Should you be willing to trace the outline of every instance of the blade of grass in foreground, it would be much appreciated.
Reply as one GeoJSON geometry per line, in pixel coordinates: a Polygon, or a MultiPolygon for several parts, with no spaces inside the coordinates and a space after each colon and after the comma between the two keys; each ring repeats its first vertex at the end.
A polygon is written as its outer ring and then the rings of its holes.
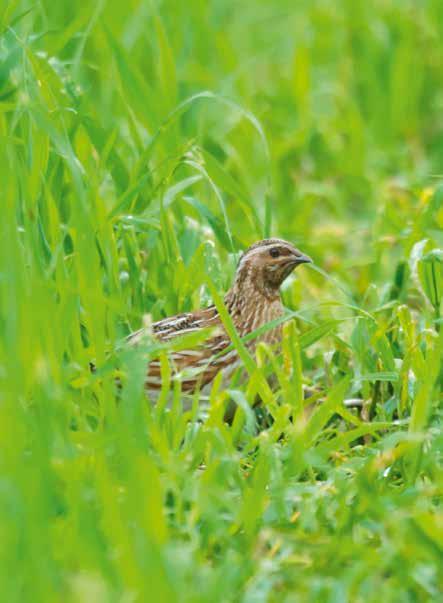
{"type": "MultiPolygon", "coordinates": [[[[427,426],[431,408],[432,398],[433,391],[441,368],[441,359],[443,338],[442,335],[429,333],[427,338],[426,347],[423,359],[421,350],[417,348],[414,353],[420,356],[420,364],[423,368],[421,374],[417,375],[417,379],[415,395],[412,404],[411,416],[409,426],[409,432],[412,434],[416,433],[420,434],[423,433],[427,426]]],[[[420,468],[422,453],[422,444],[417,444],[408,456],[408,460],[411,465],[409,472],[409,480],[414,482],[418,475],[420,468]]]]}
{"type": "Polygon", "coordinates": [[[238,353],[240,358],[249,374],[251,380],[250,385],[257,392],[259,391],[265,402],[272,400],[273,396],[267,381],[261,373],[241,338],[238,334],[231,318],[221,297],[212,281],[208,280],[207,284],[212,297],[224,326],[234,346],[238,353]]]}

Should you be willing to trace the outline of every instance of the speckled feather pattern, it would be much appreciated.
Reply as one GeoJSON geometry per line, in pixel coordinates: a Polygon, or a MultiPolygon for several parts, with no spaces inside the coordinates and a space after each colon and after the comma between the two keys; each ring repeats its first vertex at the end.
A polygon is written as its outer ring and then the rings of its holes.
{"type": "MultiPolygon", "coordinates": [[[[283,307],[278,288],[298,263],[310,262],[309,258],[296,249],[291,244],[279,239],[267,239],[251,246],[241,258],[232,287],[225,297],[224,302],[239,335],[243,337],[282,315],[283,307]]],[[[205,309],[166,318],[153,324],[148,332],[160,341],[170,341],[176,337],[210,328],[211,333],[206,341],[195,348],[171,353],[169,357],[174,376],[186,371],[181,380],[182,391],[191,392],[204,387],[212,381],[221,369],[227,377],[241,364],[236,350],[221,354],[231,343],[215,305],[205,309]]],[[[158,391],[162,383],[161,369],[159,360],[154,360],[149,363],[147,370],[146,386],[149,391],[158,391]]],[[[264,341],[270,345],[277,344],[281,339],[281,326],[268,331],[248,344],[249,349],[253,354],[259,341],[264,341]]],[[[128,340],[130,344],[140,344],[148,330],[142,329],[129,336],[128,340]]]]}

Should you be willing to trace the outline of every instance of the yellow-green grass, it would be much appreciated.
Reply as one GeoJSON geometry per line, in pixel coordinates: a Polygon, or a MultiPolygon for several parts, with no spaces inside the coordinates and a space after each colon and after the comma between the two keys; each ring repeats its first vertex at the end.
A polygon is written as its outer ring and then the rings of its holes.
{"type": "Polygon", "coordinates": [[[441,403],[443,190],[440,184],[443,152],[443,5],[439,0],[233,1],[2,0],[0,14],[0,599],[9,602],[95,601],[394,602],[436,601],[441,597],[443,536],[441,403]],[[159,405],[151,407],[142,390],[147,357],[159,351],[158,343],[130,351],[121,342],[149,316],[153,320],[215,301],[229,330],[232,326],[221,302],[232,279],[239,252],[255,240],[273,234],[290,240],[315,259],[315,268],[301,267],[282,291],[289,312],[281,355],[261,347],[255,359],[232,333],[250,376],[246,385],[234,381],[227,392],[216,379],[205,421],[197,420],[203,400],[196,394],[191,411],[183,411],[180,390],[169,383],[167,353],[163,348],[164,386],[159,405]],[[303,407],[302,384],[319,391],[322,401],[308,417],[303,407]],[[240,406],[232,425],[224,424],[223,415],[230,398],[240,406]],[[349,397],[365,400],[362,414],[343,405],[349,397]],[[270,367],[278,377],[275,391],[265,387],[270,367]],[[259,412],[250,407],[258,391],[265,402],[259,412]]]}

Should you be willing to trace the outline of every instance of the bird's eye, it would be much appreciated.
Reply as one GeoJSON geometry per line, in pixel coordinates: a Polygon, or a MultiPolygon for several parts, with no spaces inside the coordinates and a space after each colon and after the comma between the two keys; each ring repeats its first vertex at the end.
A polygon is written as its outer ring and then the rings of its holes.
{"type": "Polygon", "coordinates": [[[279,257],[280,253],[279,249],[277,248],[271,248],[270,252],[271,257],[275,258],[279,257]]]}

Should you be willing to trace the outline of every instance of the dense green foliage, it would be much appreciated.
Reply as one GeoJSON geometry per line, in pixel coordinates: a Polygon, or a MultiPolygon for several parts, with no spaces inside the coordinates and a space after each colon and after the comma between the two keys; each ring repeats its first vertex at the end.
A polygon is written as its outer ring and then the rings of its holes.
{"type": "Polygon", "coordinates": [[[440,186],[443,151],[443,3],[439,0],[299,0],[244,0],[152,0],[3,0],[0,4],[0,437],[0,591],[3,602],[263,601],[437,601],[441,595],[443,538],[441,401],[443,190],[440,186]],[[169,409],[166,354],[163,397],[155,408],[147,403],[142,384],[148,350],[127,350],[121,341],[144,322],[220,300],[232,280],[238,251],[269,233],[289,239],[315,259],[315,268],[303,267],[284,287],[283,299],[295,317],[287,323],[281,357],[263,348],[249,362],[250,380],[225,392],[215,383],[205,420],[195,420],[204,401],[196,397],[191,411],[184,411],[178,388],[169,409]],[[278,375],[278,387],[265,393],[261,417],[249,407],[270,365],[278,375]],[[319,391],[319,403],[309,415],[303,407],[302,383],[319,391]],[[241,406],[232,425],[223,423],[223,411],[231,395],[241,406]],[[343,406],[348,397],[365,400],[362,413],[343,406]],[[95,375],[88,370],[91,359],[99,366],[95,375]],[[115,388],[116,371],[123,387],[115,388]]]}

